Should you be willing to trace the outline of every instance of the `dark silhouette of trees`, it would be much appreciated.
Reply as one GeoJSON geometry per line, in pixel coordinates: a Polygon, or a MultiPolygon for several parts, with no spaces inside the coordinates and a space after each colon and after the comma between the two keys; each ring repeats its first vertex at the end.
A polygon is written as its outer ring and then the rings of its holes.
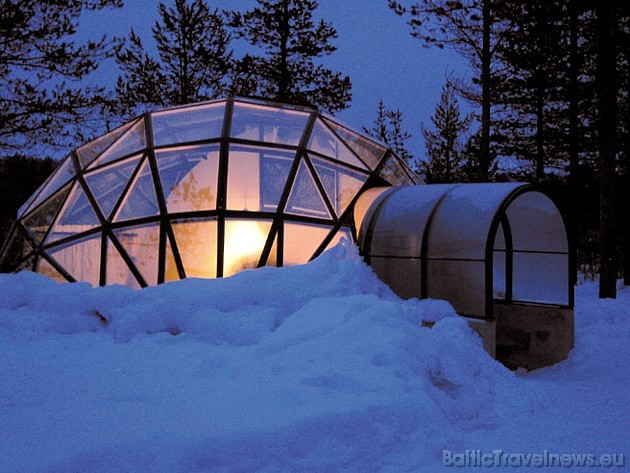
{"type": "Polygon", "coordinates": [[[630,221],[630,160],[629,119],[630,75],[630,4],[626,1],[565,0],[505,2],[490,0],[419,0],[406,2],[389,0],[390,8],[407,19],[413,35],[429,46],[451,47],[469,61],[475,73],[471,85],[459,79],[455,84],[459,94],[477,106],[479,111],[479,127],[466,146],[467,161],[477,162],[477,179],[531,179],[542,183],[556,194],[561,186],[567,195],[563,200],[571,210],[578,233],[579,262],[600,272],[600,297],[614,297],[620,257],[625,281],[630,282],[630,224],[624,223],[630,221]],[[497,175],[491,172],[496,161],[497,175]]]}
{"type": "Polygon", "coordinates": [[[421,40],[426,45],[442,48],[451,47],[468,60],[476,75],[472,84],[461,88],[465,97],[479,105],[481,109],[479,117],[480,126],[475,168],[475,180],[488,182],[494,158],[491,146],[492,106],[496,95],[494,90],[497,79],[496,68],[496,52],[505,32],[505,25],[498,21],[499,17],[496,13],[499,3],[492,0],[420,0],[410,5],[394,0],[388,0],[389,7],[397,14],[408,18],[407,22],[411,29],[411,35],[421,40]]]}
{"type": "Polygon", "coordinates": [[[3,157],[0,161],[0,188],[2,192],[2,204],[0,208],[0,247],[6,237],[16,217],[16,211],[31,195],[56,167],[58,163],[49,158],[43,159],[38,159],[17,155],[3,157]]]}
{"type": "Polygon", "coordinates": [[[230,35],[226,28],[224,15],[217,10],[211,11],[204,0],[175,0],[174,7],[168,7],[163,3],[159,4],[160,21],[156,22],[152,28],[152,35],[157,47],[158,57],[154,57],[146,51],[141,40],[132,29],[126,45],[117,55],[117,61],[123,71],[117,82],[118,108],[121,113],[132,116],[151,108],[190,103],[219,97],[223,94],[227,85],[226,78],[231,62],[230,35]]]}
{"type": "Polygon", "coordinates": [[[409,151],[407,145],[408,140],[411,138],[411,134],[403,130],[403,117],[402,112],[398,109],[386,109],[382,99],[378,102],[377,115],[373,122],[371,127],[363,127],[363,131],[370,136],[379,140],[387,145],[414,170],[418,170],[417,167],[418,163],[414,159],[413,155],[409,151]]]}
{"type": "Polygon", "coordinates": [[[87,86],[78,83],[96,69],[100,62],[114,54],[118,42],[104,37],[79,46],[74,40],[79,18],[84,11],[122,6],[122,0],[7,0],[0,4],[0,154],[10,155],[16,152],[24,153],[31,151],[38,154],[48,154],[62,147],[66,148],[89,137],[93,129],[85,124],[91,116],[107,103],[103,88],[87,86]]]}
{"type": "Polygon", "coordinates": [[[564,58],[568,54],[562,28],[556,26],[564,24],[563,4],[554,1],[542,2],[528,0],[521,2],[506,2],[498,13],[504,16],[504,22],[509,25],[497,52],[497,56],[505,66],[502,71],[503,79],[499,82],[497,90],[497,116],[501,118],[496,121],[496,143],[498,155],[515,157],[526,165],[526,173],[538,182],[543,182],[550,168],[563,169],[566,161],[566,136],[564,122],[566,114],[562,101],[566,82],[566,70],[564,58]]]}
{"type": "Polygon", "coordinates": [[[473,116],[469,114],[462,117],[456,93],[455,86],[448,78],[442,89],[440,100],[431,119],[434,129],[421,128],[424,137],[428,160],[422,164],[420,170],[424,172],[428,183],[446,183],[469,180],[466,174],[466,151],[463,136],[469,131],[473,116]]]}
{"type": "Polygon", "coordinates": [[[332,43],[337,34],[331,23],[322,20],[315,22],[312,15],[318,6],[317,0],[257,0],[257,6],[248,12],[232,14],[231,24],[235,29],[237,37],[245,39],[249,45],[259,49],[262,54],[247,54],[235,63],[232,92],[245,95],[257,95],[290,103],[315,105],[328,112],[334,112],[346,108],[351,98],[351,79],[316,62],[337,50],[332,43]]]}

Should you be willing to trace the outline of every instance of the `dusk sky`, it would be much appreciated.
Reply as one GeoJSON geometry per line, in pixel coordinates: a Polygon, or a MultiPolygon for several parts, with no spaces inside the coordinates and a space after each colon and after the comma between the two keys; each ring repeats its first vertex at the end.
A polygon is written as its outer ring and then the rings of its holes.
{"type": "MultiPolygon", "coordinates": [[[[350,108],[336,114],[340,119],[357,129],[370,125],[375,116],[378,100],[382,98],[387,108],[399,108],[403,112],[405,127],[413,136],[408,145],[414,156],[424,156],[425,152],[420,130],[420,123],[430,128],[430,119],[440,94],[447,72],[462,76],[468,73],[465,61],[451,50],[428,49],[423,47],[420,41],[411,37],[404,19],[395,15],[387,6],[386,0],[320,0],[316,17],[332,22],[338,33],[337,51],[325,59],[325,64],[332,69],[340,71],[350,76],[353,85],[352,92],[353,97],[350,108]]],[[[124,9],[112,11],[108,10],[87,14],[81,21],[80,35],[85,38],[99,36],[104,33],[120,36],[127,35],[131,27],[144,39],[147,46],[151,45],[150,28],[158,18],[157,7],[159,0],[126,0],[124,9]]],[[[246,10],[256,4],[255,0],[208,0],[209,6],[231,10],[246,10]]],[[[109,85],[115,80],[116,72],[107,64],[99,73],[98,79],[109,85]]]]}

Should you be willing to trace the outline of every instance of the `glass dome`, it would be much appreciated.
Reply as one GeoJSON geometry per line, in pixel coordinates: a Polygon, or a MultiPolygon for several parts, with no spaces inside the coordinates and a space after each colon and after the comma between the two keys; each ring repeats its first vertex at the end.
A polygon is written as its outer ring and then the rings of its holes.
{"type": "Polygon", "coordinates": [[[2,252],[2,266],[14,269],[30,269],[62,281],[85,281],[95,285],[121,284],[136,288],[188,277],[225,277],[247,268],[305,263],[344,237],[351,239],[355,236],[351,211],[361,191],[375,185],[418,184],[418,179],[391,150],[312,108],[284,105],[260,100],[233,98],[150,112],[73,151],[19,210],[18,219],[2,252]]]}

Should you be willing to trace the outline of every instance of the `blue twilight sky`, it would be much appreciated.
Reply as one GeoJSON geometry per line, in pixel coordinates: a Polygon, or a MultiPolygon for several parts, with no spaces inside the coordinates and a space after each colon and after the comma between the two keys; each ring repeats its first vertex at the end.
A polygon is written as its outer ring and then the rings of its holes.
{"type": "MultiPolygon", "coordinates": [[[[412,38],[403,18],[396,16],[387,6],[387,0],[320,0],[316,17],[332,22],[338,33],[338,38],[335,43],[339,50],[323,60],[327,66],[350,76],[353,85],[352,92],[353,97],[350,108],[336,114],[340,119],[357,129],[370,125],[375,117],[378,100],[382,98],[387,108],[399,108],[403,114],[405,127],[412,137],[408,144],[410,151],[416,156],[424,157],[425,153],[419,125],[431,126],[430,119],[440,94],[447,72],[460,76],[467,74],[466,62],[452,51],[433,48],[424,48],[419,40],[412,38]]],[[[143,39],[147,47],[151,44],[150,28],[158,18],[157,7],[159,0],[125,0],[125,6],[119,10],[108,10],[86,14],[81,21],[79,33],[81,38],[96,37],[106,33],[120,36],[127,35],[132,26],[143,39]]],[[[256,4],[255,0],[207,0],[211,7],[230,10],[247,10],[256,4]]],[[[103,64],[95,80],[113,86],[117,73],[115,64],[103,64]]],[[[171,5],[173,0],[162,0],[171,5]]]]}

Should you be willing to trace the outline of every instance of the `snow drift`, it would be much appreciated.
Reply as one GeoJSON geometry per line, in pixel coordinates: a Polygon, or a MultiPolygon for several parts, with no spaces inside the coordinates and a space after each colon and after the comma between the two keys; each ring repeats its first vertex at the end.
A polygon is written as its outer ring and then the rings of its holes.
{"type": "Polygon", "coordinates": [[[621,452],[628,445],[627,422],[628,336],[627,293],[622,302],[590,302],[575,315],[578,329],[577,347],[567,362],[535,373],[512,373],[486,355],[478,337],[445,301],[398,299],[363,263],[353,247],[347,244],[331,249],[309,265],[246,271],[222,280],[186,280],[137,291],[121,287],[92,288],[86,284],[58,284],[32,272],[0,276],[0,350],[2,354],[0,374],[0,472],[145,472],[434,471],[442,465],[442,450],[497,449],[526,452],[541,448],[621,452]],[[422,318],[439,319],[432,329],[421,327],[422,318]]]}

